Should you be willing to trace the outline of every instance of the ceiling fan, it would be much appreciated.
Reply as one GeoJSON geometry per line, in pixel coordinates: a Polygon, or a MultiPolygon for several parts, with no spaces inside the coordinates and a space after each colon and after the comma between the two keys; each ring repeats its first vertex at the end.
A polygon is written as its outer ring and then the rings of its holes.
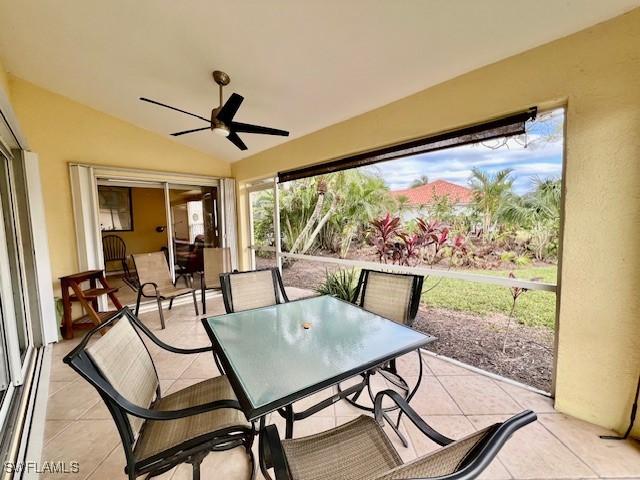
{"type": "Polygon", "coordinates": [[[210,119],[175,107],[173,107],[145,97],[140,97],[140,100],[186,114],[199,119],[209,124],[209,126],[172,133],[171,136],[179,136],[210,129],[215,133],[221,136],[225,137],[241,150],[247,150],[247,147],[237,133],[246,133],[285,136],[289,135],[288,131],[256,125],[232,121],[244,99],[244,97],[234,92],[223,105],[223,87],[230,83],[230,78],[225,72],[219,71],[213,71],[213,78],[219,87],[219,106],[212,109],[210,119]]]}

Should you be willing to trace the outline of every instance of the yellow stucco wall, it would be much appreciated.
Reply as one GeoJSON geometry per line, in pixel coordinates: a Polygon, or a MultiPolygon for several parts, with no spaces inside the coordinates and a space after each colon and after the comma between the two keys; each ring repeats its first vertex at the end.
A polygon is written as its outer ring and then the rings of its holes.
{"type": "Polygon", "coordinates": [[[30,149],[39,155],[49,243],[54,281],[60,276],[72,273],[77,270],[77,258],[68,163],[73,162],[216,176],[230,176],[229,163],[181,145],[163,136],[150,132],[46,90],[9,74],[9,85],[11,98],[20,126],[28,140],[30,149]]]}
{"type": "MultiPolygon", "coordinates": [[[[466,74],[393,103],[250,157],[232,165],[232,172],[240,182],[273,174],[279,170],[322,161],[477,122],[532,106],[567,104],[565,213],[557,374],[556,407],[561,411],[607,427],[621,430],[626,426],[640,367],[640,324],[638,288],[640,261],[638,242],[640,225],[640,8],[627,14],[573,35],[466,74]]],[[[246,258],[247,234],[246,230],[240,232],[241,246],[246,258]]],[[[239,207],[245,206],[241,195],[239,207]]]]}
{"type": "Polygon", "coordinates": [[[3,62],[1,57],[0,59],[0,90],[7,96],[9,96],[9,78],[3,66],[3,62]]]}

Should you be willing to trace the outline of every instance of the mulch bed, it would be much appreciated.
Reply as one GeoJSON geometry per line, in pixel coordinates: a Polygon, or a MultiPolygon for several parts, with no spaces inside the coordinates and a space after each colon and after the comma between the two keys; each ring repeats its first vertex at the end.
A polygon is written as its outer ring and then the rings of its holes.
{"type": "Polygon", "coordinates": [[[553,364],[553,346],[554,336],[553,331],[547,328],[525,326],[512,321],[509,330],[505,352],[502,349],[508,318],[504,315],[481,316],[439,308],[430,308],[422,304],[414,324],[414,328],[435,336],[437,340],[427,346],[428,350],[457,360],[467,364],[526,384],[547,392],[551,391],[553,364]]]}

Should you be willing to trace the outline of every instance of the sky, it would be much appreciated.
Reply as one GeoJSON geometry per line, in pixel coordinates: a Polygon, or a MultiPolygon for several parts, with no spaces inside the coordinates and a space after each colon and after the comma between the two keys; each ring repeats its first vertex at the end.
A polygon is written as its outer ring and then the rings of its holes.
{"type": "Polygon", "coordinates": [[[384,178],[391,191],[408,188],[412,182],[423,175],[428,176],[430,182],[441,179],[467,187],[472,168],[476,167],[490,174],[508,168],[512,169],[513,189],[517,194],[523,194],[531,190],[534,177],[561,179],[562,171],[563,139],[561,134],[564,120],[563,110],[559,109],[538,116],[536,120],[527,123],[526,148],[524,138],[506,140],[506,144],[499,146],[502,142],[498,140],[487,142],[487,146],[480,144],[469,145],[385,162],[363,168],[384,178]]]}

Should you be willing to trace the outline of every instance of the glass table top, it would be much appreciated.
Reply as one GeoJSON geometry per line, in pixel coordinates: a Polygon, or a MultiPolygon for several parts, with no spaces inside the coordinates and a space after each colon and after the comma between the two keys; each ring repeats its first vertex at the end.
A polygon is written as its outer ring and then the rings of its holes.
{"type": "Polygon", "coordinates": [[[247,417],[253,419],[371,368],[379,364],[425,345],[435,338],[366,311],[349,303],[327,296],[321,296],[252,310],[202,319],[204,324],[247,417]]]}

